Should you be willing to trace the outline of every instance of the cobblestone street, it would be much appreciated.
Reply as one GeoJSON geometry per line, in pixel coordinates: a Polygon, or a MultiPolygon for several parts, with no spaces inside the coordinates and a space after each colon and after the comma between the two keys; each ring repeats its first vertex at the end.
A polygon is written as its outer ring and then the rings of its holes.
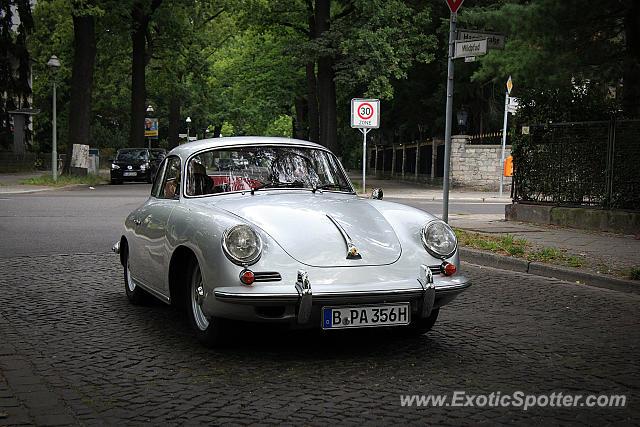
{"type": "Polygon", "coordinates": [[[471,278],[474,286],[443,310],[433,331],[417,339],[399,337],[390,330],[341,333],[290,331],[245,326],[234,328],[235,338],[226,349],[208,350],[198,345],[181,312],[157,302],[141,307],[129,305],[124,293],[121,269],[113,253],[1,258],[0,355],[0,424],[170,424],[279,423],[298,424],[372,423],[461,424],[490,423],[599,424],[620,423],[637,424],[640,420],[637,398],[640,387],[640,308],[640,297],[516,273],[464,264],[464,274],[471,278]],[[401,407],[401,394],[449,394],[461,390],[471,394],[510,393],[520,390],[532,395],[559,392],[570,394],[627,394],[626,408],[501,408],[401,407]]]}

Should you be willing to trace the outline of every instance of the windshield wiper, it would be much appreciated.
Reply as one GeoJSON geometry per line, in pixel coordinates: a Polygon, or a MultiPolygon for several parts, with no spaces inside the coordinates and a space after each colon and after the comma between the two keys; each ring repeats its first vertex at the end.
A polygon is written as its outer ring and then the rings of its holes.
{"type": "Polygon", "coordinates": [[[324,184],[320,186],[316,187],[314,187],[314,191],[315,190],[336,189],[349,191],[353,191],[352,190],[349,186],[341,184],[335,184],[327,183],[329,184],[324,184]]]}
{"type": "Polygon", "coordinates": [[[265,188],[300,188],[304,187],[304,183],[298,180],[291,182],[273,182],[275,181],[264,183],[251,189],[251,194],[253,195],[255,191],[265,188]]]}

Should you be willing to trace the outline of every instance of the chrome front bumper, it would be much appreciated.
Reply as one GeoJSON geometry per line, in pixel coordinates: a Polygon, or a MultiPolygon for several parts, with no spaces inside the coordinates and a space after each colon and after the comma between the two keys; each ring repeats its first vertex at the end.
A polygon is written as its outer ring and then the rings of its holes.
{"type": "Polygon", "coordinates": [[[269,305],[296,305],[295,316],[298,324],[304,325],[310,321],[313,305],[328,304],[335,305],[411,301],[417,302],[417,316],[427,318],[432,310],[449,302],[470,285],[469,281],[461,276],[434,276],[428,266],[421,265],[416,279],[358,285],[313,285],[307,272],[299,270],[295,285],[244,286],[222,287],[215,288],[213,292],[216,301],[226,303],[258,306],[269,305]]]}

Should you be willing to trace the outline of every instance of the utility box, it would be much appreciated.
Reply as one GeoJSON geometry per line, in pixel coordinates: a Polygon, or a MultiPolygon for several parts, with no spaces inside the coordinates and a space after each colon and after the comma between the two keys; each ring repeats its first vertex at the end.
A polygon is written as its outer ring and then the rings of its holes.
{"type": "Polygon", "coordinates": [[[71,174],[75,176],[86,176],[88,172],[89,164],[89,146],[81,144],[73,144],[73,151],[71,161],[71,174]]]}
{"type": "Polygon", "coordinates": [[[97,149],[89,149],[89,157],[88,172],[93,174],[98,175],[99,171],[99,150],[97,149]]]}

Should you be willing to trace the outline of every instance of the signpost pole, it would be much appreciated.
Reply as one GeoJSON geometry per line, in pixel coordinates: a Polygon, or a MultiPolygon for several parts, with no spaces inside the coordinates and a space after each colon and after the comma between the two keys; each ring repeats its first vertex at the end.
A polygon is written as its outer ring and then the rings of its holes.
{"type": "Polygon", "coordinates": [[[451,139],[453,88],[454,66],[453,61],[456,25],[457,13],[451,11],[450,18],[449,48],[448,63],[447,90],[446,111],[445,134],[445,150],[443,184],[443,211],[442,220],[446,223],[448,223],[449,188],[449,176],[451,149],[451,139]]]}
{"type": "Polygon", "coordinates": [[[366,193],[366,184],[365,186],[366,178],[366,161],[367,155],[366,157],[367,143],[367,134],[370,130],[370,128],[360,128],[361,133],[362,131],[363,137],[363,155],[362,178],[362,193],[366,193]]]}
{"type": "MultiPolygon", "coordinates": [[[[510,91],[511,93],[512,84],[511,75],[507,82],[507,90],[505,94],[505,106],[503,126],[503,133],[502,142],[501,159],[500,168],[504,171],[505,153],[507,130],[508,111],[509,99],[510,91]]],[[[504,174],[502,171],[500,174],[499,197],[502,197],[503,187],[504,174]]]]}

